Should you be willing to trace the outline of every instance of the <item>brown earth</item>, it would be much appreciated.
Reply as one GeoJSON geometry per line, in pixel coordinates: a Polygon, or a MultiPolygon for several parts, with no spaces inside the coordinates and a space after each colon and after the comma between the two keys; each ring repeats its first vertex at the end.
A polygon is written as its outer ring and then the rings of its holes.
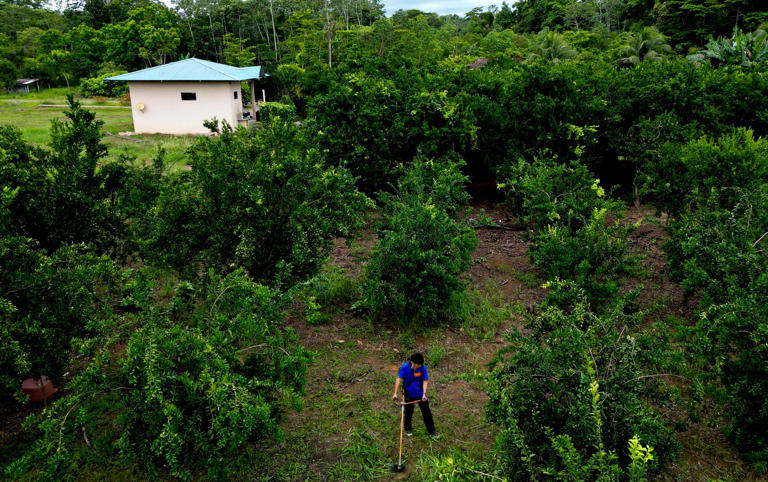
{"type": "MultiPolygon", "coordinates": [[[[518,316],[509,318],[492,339],[484,341],[471,337],[458,326],[449,326],[414,334],[385,323],[372,324],[355,316],[349,306],[344,307],[325,325],[308,325],[297,311],[290,314],[287,323],[298,335],[300,343],[316,353],[316,361],[308,369],[303,411],[288,411],[282,425],[284,437],[276,442],[252,447],[254,472],[236,477],[243,480],[339,480],[392,478],[385,466],[375,470],[365,460],[396,462],[400,412],[391,398],[396,370],[412,350],[424,351],[430,371],[430,402],[441,439],[434,441],[426,436],[419,413],[414,414],[414,437],[404,439],[404,454],[414,478],[419,479],[419,467],[433,455],[460,454],[483,461],[499,429],[483,419],[488,398],[484,387],[487,365],[504,344],[504,333],[521,324],[518,316]]],[[[499,295],[506,301],[531,311],[547,296],[540,277],[527,256],[528,245],[520,231],[478,227],[478,245],[468,277],[472,287],[499,295]]],[[[657,217],[649,207],[628,208],[626,222],[641,222],[628,240],[633,251],[644,256],[642,263],[645,274],[626,280],[625,289],[644,286],[638,302],[649,311],[646,326],[670,316],[690,321],[696,314],[696,299],[686,300],[680,287],[670,279],[662,244],[667,237],[664,216],[657,217]]],[[[758,479],[743,462],[718,428],[710,428],[703,422],[689,425],[677,436],[682,445],[681,459],[656,479],[662,480],[758,479]]],[[[365,258],[376,240],[370,225],[351,244],[336,239],[330,265],[352,278],[361,277],[365,258]]],[[[21,423],[29,408],[1,412],[0,447],[21,433],[21,423]]],[[[512,223],[504,209],[489,202],[477,202],[469,216],[479,216],[480,210],[500,225],[512,223]]],[[[683,407],[669,406],[659,408],[670,425],[687,417],[683,407]]]]}
{"type": "MultiPolygon", "coordinates": [[[[467,448],[482,460],[478,447],[491,448],[498,429],[483,420],[487,397],[481,377],[495,353],[505,345],[503,334],[520,320],[510,319],[491,341],[481,342],[455,327],[440,328],[415,336],[407,345],[396,326],[370,325],[347,310],[328,325],[309,326],[298,316],[289,322],[299,335],[300,343],[336,361],[320,360],[309,368],[307,379],[307,410],[289,415],[283,426],[288,433],[301,433],[307,440],[299,444],[311,453],[304,474],[309,480],[335,480],[334,465],[353,464],[346,453],[355,430],[367,431],[372,442],[387,447],[386,456],[393,461],[397,459],[398,409],[390,400],[397,367],[413,348],[426,352],[432,382],[429,389],[432,408],[438,429],[444,436],[435,443],[417,435],[421,421],[417,412],[414,416],[415,437],[404,439],[404,452],[413,458],[425,453],[452,453],[467,448]],[[436,366],[429,365],[429,352],[441,349],[445,353],[436,366]],[[346,399],[343,410],[328,408],[329,400],[340,396],[346,399]],[[360,423],[370,413],[386,414],[377,419],[384,425],[360,423]],[[334,372],[340,367],[349,375],[341,380],[334,372]],[[324,427],[323,431],[313,431],[310,427],[324,427]]],[[[638,302],[649,312],[644,324],[648,325],[670,316],[689,320],[696,315],[696,299],[687,299],[679,285],[670,279],[662,245],[666,238],[666,216],[656,216],[651,207],[629,207],[625,222],[640,224],[628,239],[633,252],[642,255],[642,273],[625,281],[625,290],[643,286],[638,302]]],[[[523,232],[503,229],[477,228],[479,244],[468,274],[472,286],[502,294],[507,301],[521,305],[529,312],[547,296],[536,269],[529,261],[527,253],[529,243],[523,240],[523,232]]],[[[758,479],[740,459],[720,430],[702,423],[688,425],[678,436],[682,449],[680,460],[655,478],[661,480],[758,479]]],[[[370,228],[351,246],[338,239],[330,263],[354,278],[362,274],[364,257],[376,240],[370,228]]],[[[488,202],[474,204],[470,217],[478,217],[480,209],[500,226],[513,224],[504,209],[488,202]]],[[[684,406],[660,409],[669,424],[687,418],[684,406]]],[[[371,474],[371,478],[392,478],[386,474],[371,474]]],[[[417,466],[410,478],[420,478],[417,466]]]]}

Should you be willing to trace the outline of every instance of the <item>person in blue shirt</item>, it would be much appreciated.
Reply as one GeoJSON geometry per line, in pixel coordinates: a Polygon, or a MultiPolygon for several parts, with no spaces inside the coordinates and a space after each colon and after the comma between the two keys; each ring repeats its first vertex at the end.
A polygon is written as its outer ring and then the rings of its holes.
{"type": "MultiPolygon", "coordinates": [[[[398,391],[401,384],[406,403],[417,401],[427,430],[434,438],[440,436],[436,431],[427,396],[428,382],[429,378],[427,368],[424,364],[424,359],[422,353],[414,353],[399,369],[398,376],[396,380],[394,389],[393,400],[398,401],[398,391]]],[[[414,403],[405,406],[404,428],[407,436],[412,436],[412,421],[414,409],[414,403]]]]}

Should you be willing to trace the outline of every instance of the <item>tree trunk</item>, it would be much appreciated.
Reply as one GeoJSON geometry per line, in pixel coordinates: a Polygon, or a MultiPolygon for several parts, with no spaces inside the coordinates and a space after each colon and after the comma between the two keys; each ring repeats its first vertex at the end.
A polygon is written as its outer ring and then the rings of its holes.
{"type": "Polygon", "coordinates": [[[330,5],[328,0],[326,0],[326,6],[325,10],[326,16],[327,41],[328,45],[328,61],[329,69],[332,69],[332,43],[333,31],[330,16],[330,5]]]}
{"type": "Polygon", "coordinates": [[[279,62],[278,55],[278,49],[276,29],[275,25],[273,7],[273,0],[270,0],[270,12],[274,43],[275,58],[276,62],[279,62]]]}
{"type": "Polygon", "coordinates": [[[196,45],[196,43],[193,31],[191,25],[188,15],[186,19],[187,20],[187,24],[189,29],[192,40],[193,46],[194,48],[196,45]]]}

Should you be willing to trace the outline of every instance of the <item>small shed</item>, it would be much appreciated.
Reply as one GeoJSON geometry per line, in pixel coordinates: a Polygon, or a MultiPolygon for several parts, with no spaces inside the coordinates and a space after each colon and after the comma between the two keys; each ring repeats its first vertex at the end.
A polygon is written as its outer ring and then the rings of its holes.
{"type": "Polygon", "coordinates": [[[31,86],[36,87],[39,92],[39,79],[17,79],[15,85],[12,89],[13,92],[18,92],[29,93],[31,86]]]}
{"type": "Polygon", "coordinates": [[[256,82],[264,78],[264,73],[260,66],[236,67],[194,58],[184,60],[111,77],[104,79],[110,81],[127,81],[131,98],[134,129],[135,133],[202,134],[208,132],[202,122],[215,118],[220,121],[227,121],[231,126],[246,125],[255,118],[258,107],[256,100],[256,82]],[[250,82],[251,110],[247,111],[243,109],[241,82],[250,82]]]}

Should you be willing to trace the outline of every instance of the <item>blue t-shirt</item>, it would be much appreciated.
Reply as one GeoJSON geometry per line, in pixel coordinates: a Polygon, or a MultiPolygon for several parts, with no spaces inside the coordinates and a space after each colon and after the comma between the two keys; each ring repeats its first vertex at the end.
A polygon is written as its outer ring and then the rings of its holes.
{"type": "Polygon", "coordinates": [[[410,366],[409,362],[405,362],[399,369],[398,377],[403,379],[403,386],[408,397],[415,398],[423,398],[423,382],[429,379],[426,366],[423,365],[415,371],[410,366]]]}

